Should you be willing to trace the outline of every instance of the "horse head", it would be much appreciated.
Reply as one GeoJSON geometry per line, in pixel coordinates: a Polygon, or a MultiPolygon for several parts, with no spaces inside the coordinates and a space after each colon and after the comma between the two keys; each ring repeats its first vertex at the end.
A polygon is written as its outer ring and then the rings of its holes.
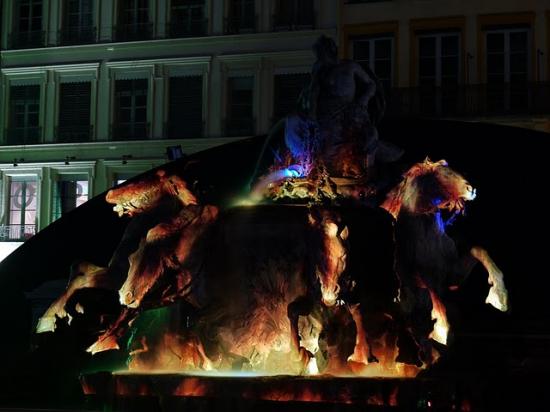
{"type": "Polygon", "coordinates": [[[402,210],[412,214],[430,214],[445,210],[459,213],[464,210],[465,202],[475,199],[476,191],[464,177],[449,167],[445,160],[433,162],[427,158],[423,162],[413,165],[403,176],[402,182],[389,192],[382,206],[386,210],[396,218],[402,210]]]}
{"type": "Polygon", "coordinates": [[[318,263],[316,269],[316,275],[320,284],[321,296],[322,302],[327,306],[334,306],[338,301],[340,290],[340,278],[346,267],[347,253],[346,242],[349,232],[347,226],[342,225],[338,216],[334,213],[324,210],[322,210],[317,213],[310,213],[309,218],[310,225],[316,229],[322,238],[321,258],[318,263]]]}

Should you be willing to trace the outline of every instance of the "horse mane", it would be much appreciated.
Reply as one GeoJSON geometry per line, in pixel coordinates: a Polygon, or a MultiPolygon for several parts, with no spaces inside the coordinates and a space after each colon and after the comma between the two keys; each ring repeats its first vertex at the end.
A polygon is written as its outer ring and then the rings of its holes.
{"type": "Polygon", "coordinates": [[[388,194],[381,206],[396,219],[403,207],[411,212],[419,214],[428,214],[443,209],[454,211],[462,211],[464,207],[463,195],[456,182],[467,184],[464,178],[449,168],[447,162],[443,159],[433,163],[428,157],[422,162],[413,165],[403,176],[403,180],[394,188],[388,194]],[[452,175],[453,179],[443,179],[452,175]]]}

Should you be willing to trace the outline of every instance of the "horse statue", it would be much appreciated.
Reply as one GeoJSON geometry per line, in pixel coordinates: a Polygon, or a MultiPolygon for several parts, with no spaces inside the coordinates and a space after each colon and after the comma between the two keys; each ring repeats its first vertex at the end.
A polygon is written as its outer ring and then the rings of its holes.
{"type": "MultiPolygon", "coordinates": [[[[339,284],[346,269],[348,228],[337,213],[321,208],[287,208],[283,212],[296,232],[290,232],[280,225],[278,231],[261,210],[255,218],[258,224],[271,224],[274,233],[264,232],[252,237],[242,229],[251,222],[236,223],[229,212],[220,217],[217,206],[201,205],[178,176],[166,176],[161,170],[154,178],[109,191],[106,198],[117,214],[131,217],[131,222],[148,223],[145,228],[129,224],[128,229],[132,235],[123,236],[122,248],[127,254],[128,269],[122,283],[111,267],[102,268],[86,263],[77,265],[66,292],[56,300],[39,320],[37,333],[54,331],[58,320],[86,314],[86,304],[78,299],[82,290],[101,289],[117,291],[121,307],[120,314],[103,327],[103,331],[87,350],[93,354],[107,350],[119,349],[121,340],[137,317],[145,311],[183,301],[196,312],[201,312],[200,324],[209,330],[200,332],[204,336],[216,336],[220,342],[210,342],[207,352],[219,358],[250,359],[253,349],[256,365],[265,364],[273,347],[295,354],[296,373],[317,370],[315,356],[319,346],[307,344],[306,330],[313,325],[322,330],[322,316],[313,315],[327,308],[344,305],[339,295],[348,292],[349,286],[339,284]],[[172,184],[163,192],[150,186],[165,186],[167,182],[179,182],[176,190],[172,184]],[[133,252],[127,242],[124,238],[133,238],[133,252]],[[242,249],[251,251],[252,255],[242,257],[242,249]],[[232,238],[230,246],[223,236],[232,238]],[[246,327],[237,323],[244,318],[246,327]],[[265,311],[266,305],[272,307],[272,311],[265,311]]],[[[352,320],[359,322],[358,305],[347,306],[352,320]]],[[[201,365],[211,365],[202,347],[197,349],[201,365]]],[[[123,253],[117,249],[111,266],[119,268],[123,253]]],[[[360,348],[368,348],[365,335],[355,340],[360,348]]],[[[358,322],[355,328],[360,332],[363,328],[358,322]]],[[[256,228],[248,226],[252,233],[256,228]]]]}
{"type": "Polygon", "coordinates": [[[420,344],[422,361],[431,362],[431,349],[430,338],[442,344],[447,344],[448,327],[444,305],[441,300],[449,288],[453,289],[466,279],[477,262],[481,263],[487,271],[490,288],[486,301],[497,309],[504,312],[508,310],[508,299],[502,273],[484,248],[474,246],[465,251],[460,250],[454,240],[447,234],[446,229],[458,216],[464,213],[466,202],[476,199],[476,191],[460,174],[450,168],[445,160],[434,162],[427,159],[414,165],[404,174],[401,182],[389,192],[381,207],[388,211],[395,219],[396,271],[401,283],[399,298],[400,307],[416,340],[420,344]],[[445,219],[447,213],[449,218],[445,219]]]}

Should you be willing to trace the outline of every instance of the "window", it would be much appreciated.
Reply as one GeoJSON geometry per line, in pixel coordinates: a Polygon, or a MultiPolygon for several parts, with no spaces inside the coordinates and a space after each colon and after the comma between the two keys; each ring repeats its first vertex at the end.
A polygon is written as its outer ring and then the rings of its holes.
{"type": "Polygon", "coordinates": [[[149,11],[148,6],[149,0],[119,0],[119,8],[118,25],[116,29],[115,36],[116,41],[129,41],[146,40],[152,38],[152,25],[149,21],[149,11]]]}
{"type": "Polygon", "coordinates": [[[256,29],[255,0],[229,0],[229,6],[228,17],[226,21],[226,32],[233,34],[254,32],[256,29]]]}
{"type": "Polygon", "coordinates": [[[282,74],[274,76],[274,108],[273,113],[275,122],[291,113],[295,112],[297,107],[297,102],[301,92],[305,86],[309,83],[311,76],[307,73],[294,73],[292,74],[282,74]]]}
{"type": "Polygon", "coordinates": [[[228,136],[237,136],[252,135],[254,132],[255,121],[253,117],[253,90],[254,76],[246,77],[233,77],[228,79],[227,108],[227,118],[226,131],[228,136]]]}
{"type": "Polygon", "coordinates": [[[171,7],[170,22],[169,31],[170,37],[176,37],[197,36],[206,34],[207,28],[207,21],[205,17],[205,0],[172,0],[171,7]]]}
{"type": "Polygon", "coordinates": [[[418,39],[419,51],[418,82],[420,86],[456,86],[459,82],[460,55],[459,46],[459,33],[442,33],[438,34],[419,35],[418,39]]]}
{"type": "Polygon", "coordinates": [[[115,83],[115,122],[112,139],[114,140],[125,140],[146,139],[148,135],[147,110],[148,83],[146,79],[136,79],[132,80],[117,80],[115,83]]]}
{"type": "Polygon", "coordinates": [[[422,115],[432,116],[451,115],[456,113],[458,109],[459,97],[458,86],[460,82],[460,32],[453,30],[443,32],[422,34],[418,35],[418,75],[417,80],[420,87],[419,94],[419,110],[422,115]]]}
{"type": "Polygon", "coordinates": [[[392,60],[393,52],[393,37],[387,36],[381,37],[373,37],[357,39],[353,41],[353,59],[365,68],[370,68],[376,74],[383,86],[385,91],[388,93],[392,86],[393,68],[392,60]]]}
{"type": "Polygon", "coordinates": [[[529,92],[526,86],[529,78],[529,28],[509,28],[505,29],[487,30],[486,35],[486,77],[488,86],[487,91],[487,111],[497,113],[512,111],[516,113],[525,112],[529,106],[529,92]]]}
{"type": "Polygon", "coordinates": [[[185,138],[202,137],[203,133],[203,126],[202,109],[203,101],[202,97],[203,87],[203,81],[202,76],[186,76],[182,77],[171,77],[169,81],[169,107],[167,133],[167,138],[185,138]]]}
{"type": "Polygon", "coordinates": [[[36,178],[32,177],[11,177],[9,180],[8,219],[8,223],[3,230],[2,237],[8,240],[24,240],[35,234],[36,230],[37,207],[38,203],[37,194],[38,187],[36,178]]]}
{"type": "Polygon", "coordinates": [[[279,0],[277,3],[276,12],[274,19],[274,30],[280,30],[311,29],[314,27],[315,14],[314,13],[313,0],[279,0]]]}
{"type": "Polygon", "coordinates": [[[68,212],[85,203],[88,199],[88,190],[89,188],[87,179],[83,176],[62,176],[54,185],[53,197],[52,220],[56,220],[68,212]]]}
{"type": "Polygon", "coordinates": [[[45,36],[42,27],[42,18],[43,8],[41,0],[18,0],[15,7],[16,13],[15,12],[16,20],[14,25],[15,27],[15,31],[11,36],[10,48],[26,48],[41,47],[45,45],[45,36]]]}
{"type": "Polygon", "coordinates": [[[508,29],[506,30],[491,30],[486,32],[487,68],[487,83],[491,84],[506,83],[524,83],[528,81],[529,63],[528,29],[508,29]]]}
{"type": "Polygon", "coordinates": [[[90,140],[92,131],[90,123],[91,95],[91,82],[84,82],[82,83],[64,83],[60,84],[60,92],[59,117],[56,137],[58,142],[77,142],[90,140]]]}
{"type": "Polygon", "coordinates": [[[7,133],[7,143],[12,145],[39,143],[41,139],[41,129],[39,125],[40,97],[40,85],[26,85],[24,86],[12,86],[10,89],[10,124],[7,133]]]}
{"type": "Polygon", "coordinates": [[[94,43],[96,35],[95,27],[93,27],[93,0],[65,0],[64,7],[63,29],[61,31],[61,44],[65,45],[74,44],[94,43]]]}
{"type": "Polygon", "coordinates": [[[141,173],[143,173],[143,171],[135,171],[133,172],[126,172],[114,173],[112,177],[112,186],[114,187],[119,185],[127,181],[141,173]]]}

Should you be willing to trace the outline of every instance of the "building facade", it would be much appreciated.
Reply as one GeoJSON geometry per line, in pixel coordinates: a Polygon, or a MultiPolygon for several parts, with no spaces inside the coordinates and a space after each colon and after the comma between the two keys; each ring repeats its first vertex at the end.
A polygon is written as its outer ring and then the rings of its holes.
{"type": "Polygon", "coordinates": [[[321,33],[336,38],[338,4],[331,0],[14,0],[2,2],[0,45],[1,72],[0,83],[0,249],[10,250],[70,210],[121,181],[166,162],[174,148],[188,154],[237,139],[267,132],[275,120],[291,109],[303,84],[307,81],[313,60],[311,45],[321,33]]]}
{"type": "Polygon", "coordinates": [[[546,0],[491,0],[487,1],[465,0],[344,0],[342,5],[339,35],[341,54],[369,66],[378,74],[389,95],[389,114],[488,120],[509,124],[521,125],[550,132],[550,3],[546,0]]]}

